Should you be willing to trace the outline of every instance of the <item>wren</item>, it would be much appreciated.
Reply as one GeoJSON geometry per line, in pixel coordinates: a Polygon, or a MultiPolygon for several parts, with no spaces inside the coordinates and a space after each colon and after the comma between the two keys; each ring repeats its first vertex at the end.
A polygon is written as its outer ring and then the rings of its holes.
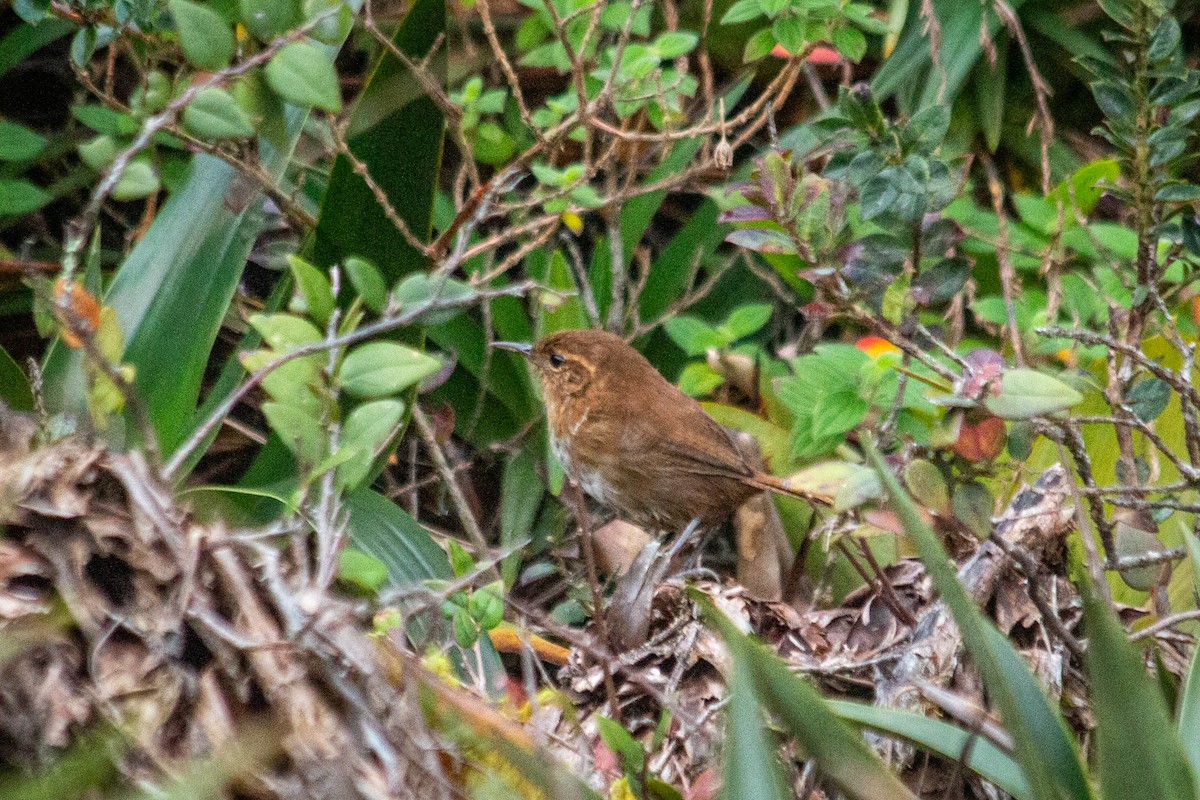
{"type": "Polygon", "coordinates": [[[524,353],[538,373],[547,412],[551,446],[569,478],[601,504],[646,530],[679,531],[695,519],[704,527],[713,526],[757,492],[766,490],[820,503],[811,493],[787,486],[776,477],[752,468],[727,431],[705,412],[699,403],[664,378],[641,354],[617,335],[600,330],[564,330],[546,336],[533,345],[498,341],[495,346],[524,353]]]}

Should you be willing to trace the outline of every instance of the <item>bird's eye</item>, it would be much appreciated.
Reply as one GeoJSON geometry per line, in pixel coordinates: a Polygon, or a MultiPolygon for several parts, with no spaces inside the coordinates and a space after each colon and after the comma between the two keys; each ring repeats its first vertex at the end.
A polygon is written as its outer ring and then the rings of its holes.
{"type": "Polygon", "coordinates": [[[548,359],[551,366],[556,368],[561,366],[565,360],[561,354],[557,353],[552,353],[548,359]]]}

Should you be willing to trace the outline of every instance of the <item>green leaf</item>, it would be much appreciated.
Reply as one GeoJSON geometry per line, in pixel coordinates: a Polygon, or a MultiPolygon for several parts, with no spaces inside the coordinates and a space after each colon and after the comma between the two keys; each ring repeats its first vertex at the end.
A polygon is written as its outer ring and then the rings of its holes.
{"type": "Polygon", "coordinates": [[[381,313],[386,306],[388,297],[387,288],[377,269],[366,261],[355,257],[348,257],[344,263],[344,268],[355,290],[368,308],[376,313],[381,313]]]}
{"type": "Polygon", "coordinates": [[[903,472],[904,482],[915,499],[925,507],[939,513],[944,513],[949,510],[950,504],[949,490],[941,471],[930,461],[923,459],[915,459],[906,465],[903,472]]]}
{"type": "Polygon", "coordinates": [[[729,343],[713,328],[697,318],[685,315],[679,315],[666,320],[664,328],[669,337],[690,356],[696,356],[703,355],[710,348],[720,348],[729,343]]]}
{"type": "Polygon", "coordinates": [[[794,55],[803,51],[806,43],[806,33],[807,27],[801,18],[791,15],[785,15],[775,19],[771,29],[775,41],[790,53],[794,55]]]}
{"type": "MultiPolygon", "coordinates": [[[[1114,543],[1117,559],[1131,558],[1162,550],[1164,545],[1159,538],[1150,532],[1136,528],[1123,521],[1117,521],[1114,533],[1114,543]]],[[[1159,565],[1148,565],[1143,567],[1123,570],[1119,572],[1126,584],[1139,591],[1149,591],[1158,580],[1161,570],[1159,565]]]]}
{"type": "MultiPolygon", "coordinates": [[[[469,285],[462,281],[441,276],[433,277],[426,273],[420,272],[411,275],[403,280],[393,289],[392,298],[401,309],[410,310],[425,305],[471,297],[475,292],[469,285]]],[[[421,318],[427,325],[439,325],[462,313],[463,308],[446,308],[427,311],[421,318]]]]}
{"type": "Polygon", "coordinates": [[[234,37],[229,24],[215,11],[208,7],[184,0],[169,0],[168,6],[179,34],[181,46],[188,61],[199,69],[218,70],[228,65],[234,53],[234,37]]]}
{"type": "Polygon", "coordinates": [[[726,726],[720,800],[785,800],[788,796],[772,736],[766,728],[759,702],[755,695],[751,670],[735,656],[731,673],[728,679],[728,696],[725,708],[726,726]]]}
{"type": "Polygon", "coordinates": [[[345,496],[344,503],[349,515],[348,533],[351,545],[381,561],[388,568],[388,585],[397,588],[409,586],[428,579],[453,577],[446,554],[436,543],[429,532],[397,505],[376,492],[364,489],[345,496]]]}
{"type": "Polygon", "coordinates": [[[331,316],[335,303],[329,279],[315,267],[297,256],[289,254],[287,260],[295,280],[297,293],[290,306],[291,310],[308,316],[319,325],[325,326],[331,316]]]}
{"type": "Polygon", "coordinates": [[[0,217],[11,215],[21,215],[37,209],[48,203],[52,198],[49,194],[28,181],[0,179],[0,217]]]}
{"type": "MultiPolygon", "coordinates": [[[[1194,650],[1181,697],[1177,717],[1178,738],[1183,745],[1194,776],[1200,775],[1200,651],[1194,650]]],[[[1200,566],[1200,541],[1187,530],[1183,534],[1189,553],[1189,558],[1196,576],[1200,579],[1200,571],[1196,571],[1200,566]]]]}
{"type": "Polygon", "coordinates": [[[730,6],[720,21],[722,25],[730,25],[750,20],[762,16],[762,11],[759,0],[739,0],[730,6]]]}
{"type": "MultiPolygon", "coordinates": [[[[273,399],[305,407],[310,413],[317,415],[323,404],[314,391],[323,386],[321,372],[323,365],[318,354],[288,360],[265,375],[262,381],[263,390],[273,399]]],[[[279,352],[271,350],[257,350],[241,354],[241,361],[247,371],[256,371],[279,358],[279,352]]]]}
{"type": "Polygon", "coordinates": [[[455,642],[464,649],[472,648],[479,637],[479,627],[465,609],[460,609],[452,615],[452,628],[455,642]]]}
{"type": "Polygon", "coordinates": [[[702,397],[709,394],[724,382],[724,377],[706,363],[700,362],[686,365],[680,374],[677,384],[680,390],[691,397],[702,397]]]}
{"type": "Polygon", "coordinates": [[[307,407],[272,400],[262,404],[262,411],[272,429],[299,460],[309,466],[317,464],[324,457],[326,446],[325,430],[319,419],[307,407]]]}
{"type": "Polygon", "coordinates": [[[748,63],[756,61],[768,55],[776,44],[776,39],[771,26],[760,30],[751,36],[746,43],[743,54],[743,62],[748,63]]]}
{"type": "Polygon", "coordinates": [[[184,110],[183,121],[186,128],[200,139],[245,138],[254,135],[255,129],[251,119],[228,92],[216,87],[210,87],[200,91],[184,110]]]}
{"type": "Polygon", "coordinates": [[[338,579],[350,583],[372,594],[376,593],[384,584],[388,577],[388,571],[386,565],[371,555],[352,548],[344,548],[339,555],[338,579]]]}
{"type": "MultiPolygon", "coordinates": [[[[502,549],[509,549],[530,538],[545,489],[537,470],[537,466],[532,447],[527,446],[508,459],[504,467],[501,485],[500,518],[500,544],[502,549]]],[[[505,585],[510,586],[515,582],[522,559],[521,552],[515,552],[501,562],[501,572],[505,585]]]]}
{"type": "Polygon", "coordinates": [[[352,448],[358,450],[358,457],[339,465],[337,469],[337,483],[340,489],[352,491],[371,475],[373,463],[380,451],[401,424],[405,410],[405,404],[400,400],[386,399],[362,404],[353,410],[342,427],[339,448],[352,448]]]}
{"type": "Polygon", "coordinates": [[[1091,705],[1097,724],[1094,732],[1096,766],[1103,798],[1158,798],[1162,800],[1192,800],[1196,797],[1194,781],[1184,750],[1172,727],[1162,695],[1147,673],[1138,649],[1129,642],[1125,630],[1105,601],[1097,597],[1089,585],[1084,585],[1084,623],[1089,636],[1085,664],[1091,687],[1091,705]],[[1129,742],[1154,742],[1154,747],[1137,749],[1137,757],[1130,757],[1129,742]]]}
{"type": "Polygon", "coordinates": [[[34,399],[30,383],[24,371],[4,349],[0,346],[0,400],[14,410],[21,411],[34,410],[34,399]]]}
{"type": "Polygon", "coordinates": [[[860,190],[860,209],[863,220],[871,220],[888,210],[899,199],[900,194],[892,179],[882,175],[875,175],[860,190]]]}
{"type": "Polygon", "coordinates": [[[699,39],[696,33],[688,31],[667,31],[657,37],[652,46],[659,57],[664,60],[672,59],[690,52],[696,45],[699,39]]]}
{"type": "Polygon", "coordinates": [[[269,86],[285,101],[301,107],[314,107],[333,112],[341,111],[341,99],[337,76],[330,58],[320,47],[304,42],[296,42],[286,46],[277,53],[266,66],[266,76],[269,86]]]}
{"type": "Polygon", "coordinates": [[[46,142],[45,138],[22,125],[8,120],[0,119],[0,160],[13,161],[24,161],[34,158],[44,149],[46,142]]]}
{"type": "Polygon", "coordinates": [[[248,30],[263,42],[268,42],[283,33],[299,25],[301,20],[299,11],[294,0],[239,0],[241,17],[248,30]]]}
{"type": "MultiPolygon", "coordinates": [[[[1065,209],[1070,209],[1073,195],[1076,206],[1083,215],[1090,215],[1104,192],[1116,186],[1119,175],[1119,165],[1115,160],[1101,159],[1090,163],[1077,170],[1065,181],[1055,188],[1047,198],[1053,207],[1061,201],[1065,209]]],[[[1065,216],[1069,223],[1073,221],[1073,216],[1069,213],[1065,216]]]]}
{"type": "Polygon", "coordinates": [[[913,116],[907,125],[907,129],[914,139],[929,150],[936,148],[944,139],[949,128],[950,120],[950,108],[948,104],[938,104],[925,109],[913,116]]]}
{"type": "Polygon", "coordinates": [[[162,186],[158,174],[148,159],[139,158],[128,162],[111,192],[111,198],[122,201],[136,200],[158,192],[162,186]]]}
{"type": "Polygon", "coordinates": [[[1033,370],[1021,368],[1004,371],[999,393],[985,398],[984,406],[995,415],[1004,419],[1023,419],[1064,410],[1081,402],[1083,398],[1078,391],[1055,378],[1033,370]]]}
{"type": "Polygon", "coordinates": [[[503,603],[504,585],[501,580],[472,591],[468,604],[468,612],[482,630],[487,631],[494,629],[503,619],[504,601],[503,603]]]}
{"type": "Polygon", "coordinates": [[[867,50],[867,43],[865,35],[857,28],[849,26],[839,26],[832,31],[832,43],[838,52],[854,63],[860,62],[867,50]]]}
{"type": "Polygon", "coordinates": [[[743,305],[735,309],[718,329],[723,334],[728,337],[730,343],[756,332],[764,326],[770,319],[773,309],[772,305],[763,303],[743,305]]]}
{"type": "Polygon", "coordinates": [[[107,134],[95,137],[82,144],[77,148],[84,163],[93,169],[99,171],[103,170],[111,164],[117,155],[118,149],[117,143],[112,136],[107,134]]]}
{"type": "Polygon", "coordinates": [[[1093,93],[1097,104],[1106,116],[1113,119],[1122,119],[1134,114],[1134,102],[1127,88],[1108,82],[1099,81],[1092,84],[1093,93]]]}
{"type": "Polygon", "coordinates": [[[252,314],[247,321],[259,332],[270,347],[282,353],[300,346],[321,341],[323,336],[320,330],[307,320],[291,314],[276,313],[272,314],[252,314]]]}
{"type": "Polygon", "coordinates": [[[1154,199],[1158,201],[1177,202],[1189,202],[1200,198],[1200,185],[1189,183],[1173,183],[1163,187],[1155,193],[1154,199]]]}
{"type": "Polygon", "coordinates": [[[1161,19],[1152,35],[1146,55],[1149,61],[1156,62],[1169,58],[1175,54],[1181,39],[1181,29],[1179,23],[1169,11],[1161,19]]]}
{"type": "Polygon", "coordinates": [[[475,568],[475,561],[471,554],[463,546],[451,538],[447,543],[449,561],[455,577],[462,577],[475,568]]]}
{"type": "Polygon", "coordinates": [[[1012,757],[985,738],[957,727],[942,720],[915,713],[892,708],[884,708],[854,701],[830,700],[826,702],[833,713],[843,720],[861,725],[874,731],[907,741],[927,751],[939,754],[948,759],[957,761],[968,753],[964,766],[1019,800],[1024,800],[1030,796],[1028,785],[1019,767],[1012,757]]]}
{"type": "Polygon", "coordinates": [[[13,0],[12,9],[20,18],[30,26],[37,26],[49,14],[50,0],[13,0]]]}
{"type": "Polygon", "coordinates": [[[391,342],[371,342],[351,349],[338,372],[338,381],[347,393],[360,397],[378,397],[397,393],[413,385],[439,369],[440,363],[435,359],[412,348],[391,342]]]}
{"type": "Polygon", "coordinates": [[[1126,394],[1126,401],[1135,415],[1144,422],[1152,422],[1164,411],[1170,400],[1171,392],[1169,385],[1157,377],[1150,377],[1135,384],[1126,394]]]}

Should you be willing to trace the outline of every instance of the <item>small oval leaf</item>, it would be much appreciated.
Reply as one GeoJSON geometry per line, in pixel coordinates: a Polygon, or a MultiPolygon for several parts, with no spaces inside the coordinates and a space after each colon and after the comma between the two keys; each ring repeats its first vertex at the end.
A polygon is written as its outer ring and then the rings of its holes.
{"type": "Polygon", "coordinates": [[[1003,375],[999,393],[985,398],[984,405],[996,416],[1006,419],[1023,419],[1064,410],[1080,402],[1083,398],[1079,392],[1058,379],[1030,369],[1007,370],[1003,375]]]}
{"type": "Polygon", "coordinates": [[[408,347],[391,342],[372,342],[353,349],[346,357],[338,373],[338,378],[343,389],[349,394],[360,397],[379,397],[397,393],[435,372],[440,366],[440,362],[425,354],[408,347]]]}

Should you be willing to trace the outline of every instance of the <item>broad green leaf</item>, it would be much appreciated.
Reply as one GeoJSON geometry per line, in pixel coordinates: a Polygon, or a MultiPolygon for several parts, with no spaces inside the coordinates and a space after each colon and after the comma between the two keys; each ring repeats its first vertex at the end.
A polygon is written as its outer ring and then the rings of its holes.
{"type": "Polygon", "coordinates": [[[375,593],[383,586],[388,577],[388,569],[380,560],[368,554],[353,548],[344,548],[339,555],[338,579],[352,584],[370,593],[375,593]]]}
{"type": "Polygon", "coordinates": [[[248,321],[262,336],[270,347],[282,353],[299,346],[322,341],[322,332],[306,319],[291,314],[275,313],[273,314],[252,314],[248,321]]]}
{"type": "Polygon", "coordinates": [[[1152,422],[1164,411],[1170,400],[1171,392],[1169,385],[1157,377],[1149,377],[1135,384],[1126,394],[1126,401],[1136,416],[1144,422],[1152,422]]]}
{"type": "Polygon", "coordinates": [[[301,14],[305,22],[310,22],[320,17],[321,21],[312,30],[310,34],[314,39],[325,44],[338,45],[347,37],[353,25],[354,15],[350,5],[344,0],[301,0],[301,14]]]}
{"type": "MultiPolygon", "coordinates": [[[[396,213],[419,239],[429,239],[432,205],[440,170],[444,129],[442,113],[404,66],[385,49],[350,113],[346,142],[354,156],[368,168],[376,184],[385,191],[396,213]]],[[[414,248],[392,223],[370,189],[344,156],[336,157],[322,203],[310,259],[317,266],[341,262],[350,256],[362,258],[378,269],[388,287],[414,271],[428,271],[429,263],[424,254],[414,248]]],[[[445,28],[445,3],[440,0],[416,0],[395,33],[393,44],[415,60],[422,60],[445,28]]],[[[436,58],[429,69],[444,80],[445,61],[436,58]]]]}
{"type": "MultiPolygon", "coordinates": [[[[394,588],[405,588],[429,579],[449,579],[453,577],[446,554],[435,542],[430,532],[400,507],[377,492],[365,488],[345,495],[343,505],[348,514],[347,532],[350,545],[382,562],[387,568],[387,586],[394,588]]],[[[418,619],[409,634],[423,635],[426,626],[418,619]]]]}
{"type": "Polygon", "coordinates": [[[726,727],[723,747],[724,753],[721,775],[720,800],[785,800],[788,796],[772,734],[767,730],[763,717],[763,711],[755,694],[752,671],[744,661],[748,656],[734,656],[733,667],[728,679],[728,695],[725,707],[726,727]]]}
{"type": "Polygon", "coordinates": [[[664,328],[670,338],[690,356],[701,356],[710,348],[720,348],[729,343],[719,333],[706,323],[694,317],[686,315],[680,315],[669,318],[664,324],[664,328]]]}
{"type": "Polygon", "coordinates": [[[776,42],[791,54],[797,54],[803,51],[806,41],[806,33],[807,27],[804,20],[797,16],[788,14],[775,19],[772,26],[772,34],[776,42]]]}
{"type": "MultiPolygon", "coordinates": [[[[531,537],[542,497],[545,491],[533,452],[533,447],[526,446],[509,458],[504,468],[501,485],[500,518],[500,542],[502,550],[511,548],[521,541],[531,537]]],[[[512,587],[522,562],[521,553],[515,552],[501,562],[501,572],[505,585],[512,587]]]]}
{"type": "Polygon", "coordinates": [[[774,308],[768,303],[741,305],[732,312],[718,330],[728,336],[729,343],[753,334],[763,327],[770,319],[774,308]]]}
{"type": "Polygon", "coordinates": [[[1030,796],[1028,785],[1018,765],[1011,756],[983,737],[957,727],[942,720],[903,710],[880,707],[858,702],[829,699],[828,704],[832,712],[843,720],[907,741],[925,750],[939,754],[948,759],[958,761],[969,753],[964,766],[1019,800],[1025,800],[1030,796]]]}
{"type": "Polygon", "coordinates": [[[37,209],[49,202],[52,196],[28,181],[0,179],[0,217],[11,215],[21,215],[37,209]]]}
{"type": "Polygon", "coordinates": [[[268,84],[285,101],[301,107],[314,107],[333,112],[341,111],[341,97],[336,73],[329,55],[320,47],[304,42],[295,42],[284,47],[268,63],[265,71],[268,84]]]}
{"type": "Polygon", "coordinates": [[[550,257],[545,283],[546,287],[563,295],[548,295],[537,305],[538,330],[544,335],[560,330],[586,328],[588,322],[579,295],[580,289],[561,250],[555,249],[550,257]]]}
{"type": "Polygon", "coordinates": [[[348,490],[355,490],[371,473],[373,463],[379,451],[389,440],[403,419],[405,404],[399,400],[387,399],[365,403],[355,408],[350,414],[342,427],[338,448],[351,448],[357,450],[357,458],[338,465],[337,472],[338,487],[348,490]]]}
{"type": "Polygon", "coordinates": [[[949,510],[950,502],[949,490],[941,471],[930,461],[923,459],[914,459],[905,466],[903,474],[905,484],[915,499],[927,508],[940,513],[944,513],[949,510]]]}
{"type": "Polygon", "coordinates": [[[1030,369],[1020,368],[1004,371],[999,393],[984,398],[984,406],[995,415],[1004,419],[1024,419],[1067,409],[1081,402],[1083,398],[1079,392],[1058,379],[1030,369]]]}
{"type": "Polygon", "coordinates": [[[413,385],[434,372],[440,367],[440,363],[435,359],[414,349],[392,342],[371,342],[352,348],[345,358],[337,375],[338,380],[345,392],[358,397],[378,397],[397,393],[413,385]]]}
{"type": "Polygon", "coordinates": [[[668,31],[659,35],[655,40],[652,47],[658,57],[664,60],[673,59],[689,52],[697,45],[698,37],[695,33],[688,31],[668,31]]]}
{"type": "Polygon", "coordinates": [[[691,397],[701,397],[709,394],[724,382],[723,376],[706,363],[699,362],[686,365],[680,374],[677,383],[680,390],[691,397]]]}
{"type": "Polygon", "coordinates": [[[111,198],[122,201],[139,199],[158,192],[162,186],[156,170],[148,159],[136,158],[126,165],[111,192],[111,198]]]}
{"type": "Polygon", "coordinates": [[[359,258],[349,257],[344,261],[344,268],[355,290],[368,308],[377,313],[381,313],[387,304],[388,292],[382,278],[374,266],[359,258]]]}
{"type": "Polygon", "coordinates": [[[999,146],[1007,101],[1007,68],[1011,40],[1006,36],[995,43],[995,65],[985,62],[976,68],[974,77],[975,93],[975,103],[978,115],[978,121],[988,150],[994,153],[999,146]]]}
{"type": "MultiPolygon", "coordinates": [[[[392,291],[392,299],[402,310],[411,310],[427,304],[435,304],[440,301],[462,300],[474,294],[474,290],[467,284],[462,281],[443,276],[434,278],[422,271],[411,275],[401,281],[392,291]]],[[[429,325],[435,325],[443,323],[462,312],[463,308],[449,308],[438,310],[431,310],[422,316],[422,321],[429,325]]]]}
{"type": "Polygon", "coordinates": [[[335,304],[329,279],[312,265],[297,256],[289,254],[287,258],[296,286],[297,293],[290,306],[291,310],[308,315],[319,325],[325,326],[329,319],[335,304]]]}
{"type": "Polygon", "coordinates": [[[1119,165],[1115,160],[1105,159],[1091,162],[1077,170],[1050,193],[1047,198],[1053,206],[1061,201],[1068,213],[1064,216],[1068,224],[1074,224],[1074,215],[1068,212],[1072,205],[1071,195],[1073,195],[1075,207],[1085,216],[1091,214],[1103,193],[1116,185],[1119,174],[1119,165]]]}
{"type": "Polygon", "coordinates": [[[1128,641],[1125,630],[1106,603],[1088,585],[1084,589],[1084,623],[1089,636],[1085,664],[1091,689],[1091,707],[1096,718],[1095,741],[1096,766],[1103,797],[1107,800],[1150,798],[1161,800],[1195,800],[1195,782],[1185,752],[1173,728],[1161,693],[1147,672],[1138,649],[1128,641]],[[1137,748],[1136,757],[1131,757],[1131,742],[1153,742],[1153,747],[1137,748]]]}
{"type": "Polygon", "coordinates": [[[169,0],[168,6],[179,34],[181,46],[189,62],[198,68],[208,70],[218,70],[228,65],[234,53],[234,37],[229,25],[214,9],[184,0],[169,0]]]}
{"type": "MultiPolygon", "coordinates": [[[[1161,540],[1150,532],[1136,528],[1122,521],[1118,521],[1115,527],[1114,542],[1117,558],[1121,559],[1135,557],[1162,550],[1164,546],[1161,540]]],[[[1119,573],[1124,581],[1131,587],[1140,591],[1148,591],[1158,580],[1161,570],[1161,565],[1150,565],[1143,567],[1124,570],[1119,573]]]]}
{"type": "Polygon", "coordinates": [[[730,6],[721,19],[721,25],[729,25],[747,21],[763,15],[759,0],[739,0],[730,6]]]}
{"type": "Polygon", "coordinates": [[[619,760],[620,768],[623,773],[639,776],[643,772],[645,765],[645,754],[642,744],[638,741],[616,721],[603,716],[596,716],[597,731],[602,740],[619,760]]]}
{"type": "Polygon", "coordinates": [[[866,37],[859,29],[846,25],[835,28],[832,34],[833,45],[838,52],[854,63],[858,63],[866,53],[867,47],[866,37]]]}
{"type": "Polygon", "coordinates": [[[117,142],[112,135],[105,134],[93,138],[77,147],[81,158],[89,167],[98,171],[105,169],[113,162],[119,150],[117,142]]]}
{"type": "Polygon", "coordinates": [[[295,0],[238,0],[242,19],[248,30],[262,41],[267,42],[295,27],[301,23],[300,13],[295,0]]]}
{"type": "Polygon", "coordinates": [[[183,121],[186,128],[201,139],[243,138],[252,136],[256,131],[250,118],[229,93],[220,88],[210,87],[200,91],[184,110],[183,121]]]}
{"type": "Polygon", "coordinates": [[[276,401],[266,401],[262,407],[262,411],[273,431],[277,433],[289,449],[293,451],[299,460],[308,465],[315,465],[323,458],[326,447],[325,430],[319,419],[307,407],[276,401]]]}
{"type": "Polygon", "coordinates": [[[23,161],[31,159],[38,155],[44,148],[46,144],[46,139],[23,125],[7,120],[0,119],[0,160],[9,161],[23,161]]]}
{"type": "Polygon", "coordinates": [[[21,411],[34,410],[34,399],[29,381],[24,371],[4,349],[0,346],[0,401],[7,405],[11,409],[21,411]]]}

